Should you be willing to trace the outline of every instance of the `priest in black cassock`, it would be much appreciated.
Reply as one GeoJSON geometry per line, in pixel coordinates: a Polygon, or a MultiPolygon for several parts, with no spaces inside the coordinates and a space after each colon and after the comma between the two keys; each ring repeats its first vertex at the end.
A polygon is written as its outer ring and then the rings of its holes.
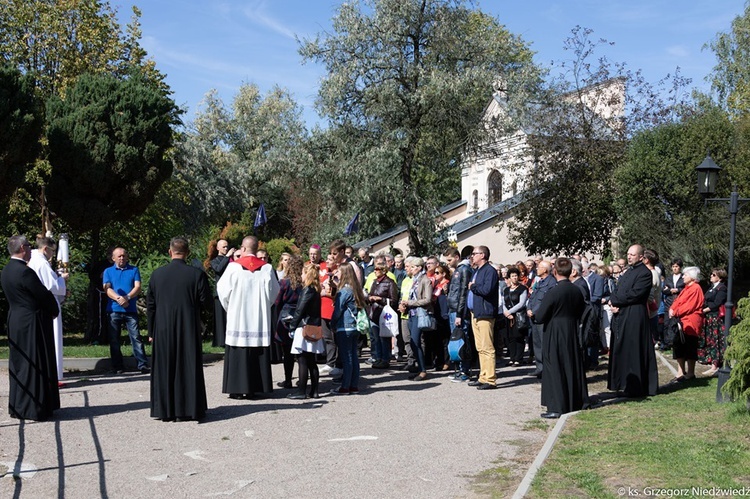
{"type": "MultiPolygon", "coordinates": [[[[214,273],[215,281],[218,282],[222,276],[227,266],[230,262],[230,257],[234,252],[234,248],[228,248],[228,242],[224,239],[217,240],[216,248],[217,254],[210,262],[210,266],[214,273]]],[[[222,306],[214,288],[213,297],[214,295],[214,336],[212,345],[215,347],[225,347],[226,320],[226,312],[222,306]]]]}
{"type": "Polygon", "coordinates": [[[9,413],[12,418],[46,421],[60,405],[53,328],[53,320],[59,313],[57,301],[52,293],[44,286],[35,272],[26,265],[32,255],[30,245],[24,236],[14,236],[9,239],[8,250],[11,258],[0,274],[0,282],[9,304],[7,327],[9,342],[9,413]]]}
{"type": "Polygon", "coordinates": [[[201,308],[210,310],[212,306],[212,294],[206,274],[200,269],[187,264],[185,260],[189,252],[188,241],[177,236],[170,243],[169,253],[172,260],[169,264],[154,271],[149,282],[147,297],[147,313],[149,337],[152,342],[151,403],[151,417],[167,421],[201,420],[204,416],[207,408],[207,401],[202,361],[201,308]]]}
{"type": "Polygon", "coordinates": [[[627,397],[637,397],[649,395],[656,395],[658,386],[658,373],[653,342],[650,330],[647,302],[651,293],[652,285],[652,273],[643,262],[644,250],[641,245],[633,245],[628,250],[627,257],[629,268],[621,275],[615,291],[610,296],[610,305],[613,312],[611,346],[608,377],[608,389],[622,391],[627,397]]]}
{"type": "Polygon", "coordinates": [[[541,403],[548,408],[540,417],[549,419],[558,418],[563,414],[589,407],[589,401],[584,362],[584,354],[578,343],[578,331],[579,323],[585,307],[585,301],[578,287],[569,280],[572,269],[572,262],[567,258],[558,258],[555,263],[555,277],[558,283],[549,289],[542,300],[541,304],[534,317],[535,322],[544,324],[543,339],[543,350],[544,368],[542,372],[542,390],[541,403]]]}

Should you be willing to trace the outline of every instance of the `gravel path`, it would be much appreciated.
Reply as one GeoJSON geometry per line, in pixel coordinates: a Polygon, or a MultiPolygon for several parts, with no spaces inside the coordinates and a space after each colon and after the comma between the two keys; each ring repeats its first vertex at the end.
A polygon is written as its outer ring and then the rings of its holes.
{"type": "MultiPolygon", "coordinates": [[[[388,498],[481,497],[493,493],[510,497],[547,437],[551,424],[540,420],[540,382],[526,376],[533,367],[498,369],[499,390],[479,391],[462,383],[451,383],[445,373],[431,373],[427,382],[409,382],[405,371],[377,371],[362,364],[362,394],[324,397],[317,400],[297,401],[285,399],[290,390],[276,389],[271,398],[260,400],[233,400],[220,393],[223,364],[220,360],[205,366],[209,411],[204,422],[166,423],[149,418],[149,377],[145,375],[92,375],[66,374],[67,387],[61,390],[62,407],[53,421],[41,423],[14,421],[7,414],[8,372],[0,369],[0,476],[1,497],[55,498],[92,498],[215,497],[369,497],[388,498]],[[20,480],[13,479],[13,469],[24,471],[20,480]],[[490,490],[482,485],[491,481],[490,490]]],[[[334,387],[329,377],[322,377],[321,394],[334,387]]],[[[281,364],[273,366],[275,380],[283,379],[281,364]]]]}

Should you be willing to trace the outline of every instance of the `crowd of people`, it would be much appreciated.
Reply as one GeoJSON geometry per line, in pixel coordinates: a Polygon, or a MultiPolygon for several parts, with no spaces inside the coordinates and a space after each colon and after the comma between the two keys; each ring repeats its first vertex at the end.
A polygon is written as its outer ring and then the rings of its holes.
{"type": "MultiPolygon", "coordinates": [[[[372,256],[367,248],[360,248],[358,256],[342,239],[330,243],[325,261],[320,246],[312,244],[306,256],[284,253],[275,269],[255,236],[247,236],[236,250],[223,239],[213,244],[203,270],[188,263],[189,245],[185,238],[173,238],[169,246],[170,264],[153,271],[146,294],[148,336],[153,348],[150,365],[143,348],[135,303],[142,291],[139,269],[129,264],[125,248],[113,248],[110,265],[102,270],[101,289],[107,300],[108,333],[113,372],[122,373],[123,361],[119,340],[123,326],[127,329],[140,373],[151,375],[151,417],[166,421],[199,420],[206,415],[207,401],[202,362],[202,314],[213,311],[214,345],[225,348],[222,392],[234,399],[263,398],[273,392],[272,363],[283,362],[284,378],[276,383],[293,400],[320,398],[320,376],[331,376],[335,387],[329,395],[351,395],[360,392],[361,363],[376,371],[405,370],[413,382],[425,381],[433,372],[448,371],[447,380],[484,390],[496,390],[498,359],[507,367],[534,365],[532,376],[541,379],[543,418],[552,418],[590,406],[586,372],[608,357],[608,389],[630,397],[655,396],[659,385],[655,349],[671,349],[678,366],[675,384],[695,377],[696,362],[709,366],[703,375],[713,377],[721,364],[724,347],[723,304],[726,299],[725,270],[713,269],[705,293],[700,284],[700,270],[673,259],[668,276],[656,253],[637,244],[629,247],[626,257],[605,265],[590,262],[583,256],[531,258],[508,265],[492,263],[488,246],[449,248],[441,255],[421,257],[382,252],[372,256]],[[359,361],[366,347],[370,358],[359,361]]],[[[45,420],[59,407],[59,383],[62,379],[61,322],[56,326],[68,274],[53,271],[49,262],[56,246],[53,238],[38,238],[35,251],[22,235],[9,238],[10,263],[2,270],[2,286],[9,303],[8,331],[10,339],[10,415],[20,419],[45,420]]]]}

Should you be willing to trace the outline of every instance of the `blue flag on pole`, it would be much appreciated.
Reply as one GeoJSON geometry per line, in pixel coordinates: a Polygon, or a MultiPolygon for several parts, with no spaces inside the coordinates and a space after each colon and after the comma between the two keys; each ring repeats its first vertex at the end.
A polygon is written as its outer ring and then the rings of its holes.
{"type": "Polygon", "coordinates": [[[349,221],[344,232],[344,235],[348,236],[353,234],[357,232],[358,230],[358,223],[359,213],[357,212],[353,218],[349,221]]]}
{"type": "Polygon", "coordinates": [[[265,204],[261,203],[257,211],[254,223],[254,228],[256,229],[263,225],[265,225],[267,221],[264,205],[265,204]]]}

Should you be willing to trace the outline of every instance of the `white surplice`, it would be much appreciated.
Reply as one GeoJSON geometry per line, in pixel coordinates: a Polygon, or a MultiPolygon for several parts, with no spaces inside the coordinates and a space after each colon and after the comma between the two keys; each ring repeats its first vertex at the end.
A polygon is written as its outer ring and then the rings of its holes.
{"type": "Polygon", "coordinates": [[[52,292],[58,303],[59,312],[57,318],[53,321],[56,360],[58,380],[62,381],[63,373],[63,346],[62,335],[63,329],[61,309],[60,304],[64,301],[66,294],[66,284],[65,279],[59,276],[52,268],[49,262],[39,250],[35,249],[31,251],[31,258],[28,263],[28,267],[34,270],[45,287],[52,292]]]}

